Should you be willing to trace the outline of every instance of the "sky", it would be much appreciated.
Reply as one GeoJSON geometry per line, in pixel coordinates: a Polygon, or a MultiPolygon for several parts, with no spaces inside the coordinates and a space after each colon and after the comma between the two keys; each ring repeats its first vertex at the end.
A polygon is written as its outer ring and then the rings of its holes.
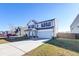
{"type": "Polygon", "coordinates": [[[0,3],[0,31],[5,31],[11,28],[11,26],[26,26],[29,21],[31,20],[35,20],[39,22],[40,21],[48,20],[51,19],[56,18],[56,23],[57,21],[56,25],[57,23],[57,28],[58,32],[66,32],[70,31],[70,26],[77,15],[78,15],[79,11],[79,4],[75,3],[77,4],[74,4],[70,3],[72,4],[65,3],[67,4],[63,3],[0,3]]]}

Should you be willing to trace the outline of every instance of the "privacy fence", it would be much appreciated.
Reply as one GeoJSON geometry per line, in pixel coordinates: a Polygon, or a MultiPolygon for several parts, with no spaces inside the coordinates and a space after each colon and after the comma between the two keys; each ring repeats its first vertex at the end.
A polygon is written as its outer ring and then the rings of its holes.
{"type": "Polygon", "coordinates": [[[57,36],[57,38],[64,38],[75,39],[79,39],[79,34],[73,33],[58,33],[57,36]]]}

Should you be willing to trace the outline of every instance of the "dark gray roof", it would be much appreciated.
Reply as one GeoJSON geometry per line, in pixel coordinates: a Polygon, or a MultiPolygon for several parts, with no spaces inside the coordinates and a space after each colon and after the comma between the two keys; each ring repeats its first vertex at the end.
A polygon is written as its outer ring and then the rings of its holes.
{"type": "Polygon", "coordinates": [[[32,21],[33,22],[36,24],[44,22],[51,21],[55,20],[55,18],[52,19],[43,21],[39,22],[38,22],[34,20],[29,21],[27,25],[32,21]]]}

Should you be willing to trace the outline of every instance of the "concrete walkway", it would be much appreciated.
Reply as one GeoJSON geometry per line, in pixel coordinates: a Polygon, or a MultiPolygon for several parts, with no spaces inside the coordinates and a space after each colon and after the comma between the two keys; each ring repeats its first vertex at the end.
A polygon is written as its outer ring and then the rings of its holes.
{"type": "Polygon", "coordinates": [[[0,44],[0,56],[20,56],[32,50],[33,49],[34,49],[42,44],[43,44],[43,42],[48,40],[50,39],[45,39],[43,40],[35,40],[37,41],[32,40],[28,40],[16,42],[7,43],[3,44],[0,44]]]}

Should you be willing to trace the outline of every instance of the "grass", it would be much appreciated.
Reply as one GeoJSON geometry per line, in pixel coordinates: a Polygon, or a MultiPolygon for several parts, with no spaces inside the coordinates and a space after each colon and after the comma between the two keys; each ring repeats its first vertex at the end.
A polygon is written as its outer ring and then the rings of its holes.
{"type": "Polygon", "coordinates": [[[75,40],[65,39],[58,39],[54,40],[51,40],[47,42],[33,50],[23,55],[24,56],[79,56],[79,40],[75,40]]]}
{"type": "Polygon", "coordinates": [[[58,39],[54,40],[51,40],[45,43],[48,43],[52,45],[53,45],[66,49],[74,51],[79,53],[79,40],[73,39],[58,39]]]}
{"type": "Polygon", "coordinates": [[[9,42],[4,39],[0,39],[0,44],[7,43],[9,42]]]}

